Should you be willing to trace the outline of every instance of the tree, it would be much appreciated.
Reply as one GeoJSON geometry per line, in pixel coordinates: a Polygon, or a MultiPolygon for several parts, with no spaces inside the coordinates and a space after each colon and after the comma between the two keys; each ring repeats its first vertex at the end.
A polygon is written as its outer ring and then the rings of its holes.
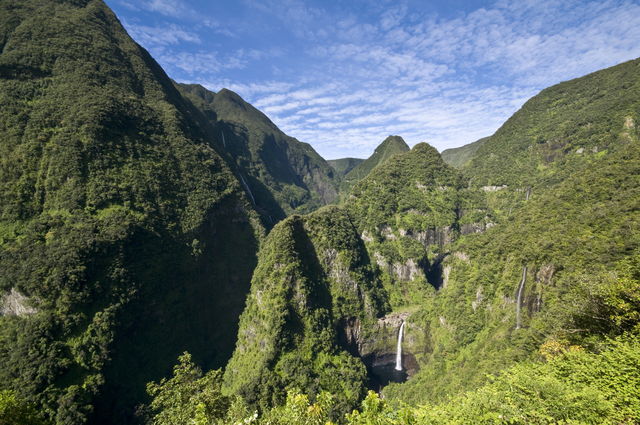
{"type": "Polygon", "coordinates": [[[202,370],[194,364],[189,353],[185,352],[178,359],[178,363],[173,370],[173,376],[169,379],[164,378],[158,383],[152,382],[147,385],[147,392],[153,399],[149,405],[153,415],[151,421],[152,425],[161,425],[210,424],[225,416],[230,406],[230,399],[221,393],[222,374],[221,370],[212,370],[203,375],[202,370]]]}

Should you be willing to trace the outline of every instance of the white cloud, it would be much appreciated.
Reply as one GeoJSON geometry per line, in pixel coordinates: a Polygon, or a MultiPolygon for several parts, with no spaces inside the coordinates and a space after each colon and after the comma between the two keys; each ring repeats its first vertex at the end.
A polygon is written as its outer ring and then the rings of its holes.
{"type": "MultiPolygon", "coordinates": [[[[234,22],[234,30],[242,27],[247,40],[253,28],[271,28],[270,38],[246,46],[238,35],[228,44],[208,44],[204,33],[186,25],[165,27],[126,25],[134,37],[153,52],[164,66],[180,75],[177,79],[198,82],[215,91],[223,87],[230,88],[261,109],[288,134],[311,144],[325,157],[368,156],[388,134],[399,133],[410,144],[427,141],[440,149],[462,145],[491,134],[530,97],[547,86],[640,56],[640,3],[628,0],[498,0],[481,8],[447,18],[420,12],[415,4],[406,1],[372,2],[365,12],[357,12],[344,3],[311,6],[303,0],[242,0],[257,22],[234,22]]],[[[180,0],[144,0],[129,6],[169,16],[177,15],[193,21],[191,8],[180,0]]],[[[209,17],[199,22],[211,31],[221,33],[228,27],[209,17]]]]}
{"type": "Polygon", "coordinates": [[[123,21],[123,23],[130,35],[141,44],[151,48],[159,46],[176,45],[183,42],[194,43],[201,43],[201,39],[196,33],[188,31],[177,25],[173,24],[153,26],[142,25],[123,21]]]}

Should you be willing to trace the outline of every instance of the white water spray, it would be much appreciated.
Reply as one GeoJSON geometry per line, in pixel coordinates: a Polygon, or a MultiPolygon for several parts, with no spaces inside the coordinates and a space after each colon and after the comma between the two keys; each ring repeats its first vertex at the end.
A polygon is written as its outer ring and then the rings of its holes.
{"type": "Polygon", "coordinates": [[[516,303],[516,329],[521,329],[521,310],[522,296],[526,280],[527,266],[523,266],[522,278],[518,290],[516,303]]]}
{"type": "Polygon", "coordinates": [[[405,322],[403,321],[399,330],[397,345],[396,362],[395,366],[395,370],[400,371],[402,370],[402,346],[403,332],[405,324],[405,322]]]}

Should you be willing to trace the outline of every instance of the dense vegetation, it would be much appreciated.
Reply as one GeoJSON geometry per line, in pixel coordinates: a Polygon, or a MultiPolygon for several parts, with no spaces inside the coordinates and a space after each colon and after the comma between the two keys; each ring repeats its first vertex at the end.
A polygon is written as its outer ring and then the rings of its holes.
{"type": "Polygon", "coordinates": [[[0,318],[0,390],[13,390],[16,398],[36,407],[42,417],[60,424],[128,422],[134,405],[144,400],[145,383],[168,373],[178,354],[187,348],[204,368],[223,366],[230,355],[262,232],[259,220],[231,169],[208,143],[210,130],[191,118],[198,112],[182,98],[157,63],[127,35],[115,16],[101,1],[4,1],[0,5],[0,265],[0,287],[4,314],[0,318]]]}
{"type": "Polygon", "coordinates": [[[532,186],[550,177],[557,167],[564,168],[564,161],[571,161],[572,157],[593,155],[598,152],[615,150],[620,143],[637,140],[640,103],[640,58],[625,63],[547,88],[531,99],[494,134],[483,142],[467,165],[465,172],[476,185],[505,185],[517,187],[532,186]]]}
{"type": "Polygon", "coordinates": [[[448,164],[456,168],[460,168],[468,163],[475,155],[475,154],[482,144],[489,139],[488,137],[480,139],[475,142],[456,148],[447,149],[441,152],[443,160],[448,164]]]}
{"type": "Polygon", "coordinates": [[[370,157],[356,165],[348,172],[344,175],[343,180],[340,186],[340,190],[343,195],[348,194],[351,188],[358,182],[363,179],[376,167],[385,163],[395,155],[409,151],[409,147],[403,139],[399,136],[392,136],[390,135],[378,146],[370,157]]]}
{"type": "Polygon", "coordinates": [[[242,181],[250,192],[256,207],[267,219],[268,224],[272,225],[292,213],[306,213],[336,200],[339,179],[335,172],[323,158],[319,156],[311,146],[286,135],[261,112],[246,102],[235,93],[227,89],[223,89],[217,93],[211,92],[199,85],[177,84],[178,89],[199,108],[214,126],[219,147],[229,154],[242,172],[242,181]]]}
{"type": "Polygon", "coordinates": [[[389,137],[365,162],[342,161],[333,169],[308,146],[285,135],[262,114],[227,89],[214,94],[199,86],[174,84],[144,50],[130,39],[111,11],[100,0],[25,0],[0,3],[0,374],[0,424],[236,424],[640,424],[640,143],[638,135],[640,59],[546,89],[528,102],[492,136],[446,154],[452,168],[429,144],[417,144],[411,151],[398,136],[389,137]],[[416,361],[409,380],[367,395],[372,359],[394,353],[396,325],[405,322],[405,357],[416,361]],[[306,215],[298,215],[335,200],[339,175],[346,172],[342,205],[325,207],[306,215]],[[265,238],[263,225],[274,228],[265,238]]]}
{"type": "Polygon", "coordinates": [[[429,286],[439,287],[441,283],[439,264],[447,250],[447,246],[461,234],[469,232],[475,226],[483,230],[486,212],[482,193],[467,189],[465,180],[456,170],[444,163],[437,151],[426,143],[417,144],[410,152],[397,155],[375,168],[367,178],[355,185],[346,202],[346,206],[363,235],[368,250],[382,270],[385,287],[389,293],[393,307],[418,303],[431,293],[429,286]]]}
{"type": "Polygon", "coordinates": [[[364,159],[356,158],[342,158],[338,159],[332,160],[327,160],[327,163],[334,169],[337,174],[341,178],[348,173],[355,167],[365,161],[364,159]]]}
{"type": "Polygon", "coordinates": [[[336,395],[335,412],[344,412],[355,406],[364,393],[367,379],[365,367],[360,360],[350,355],[339,343],[346,341],[345,327],[348,322],[359,321],[366,328],[388,309],[386,299],[378,278],[372,269],[365,249],[352,222],[346,212],[336,207],[327,207],[305,217],[294,215],[280,223],[271,231],[260,254],[246,308],[241,319],[237,347],[225,373],[225,386],[229,394],[239,394],[250,405],[264,410],[285,401],[286,390],[297,388],[314,397],[322,390],[329,391],[336,395]]]}

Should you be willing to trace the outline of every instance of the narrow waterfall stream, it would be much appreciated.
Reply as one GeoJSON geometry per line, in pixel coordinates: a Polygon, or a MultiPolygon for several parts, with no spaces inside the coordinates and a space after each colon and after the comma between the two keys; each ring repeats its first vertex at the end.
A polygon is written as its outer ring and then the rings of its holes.
{"type": "Polygon", "coordinates": [[[226,142],[224,134],[223,130],[222,132],[221,130],[221,134],[224,148],[226,149],[226,142]]]}
{"type": "Polygon", "coordinates": [[[399,330],[398,338],[397,343],[396,359],[395,366],[395,370],[400,371],[402,370],[402,346],[403,332],[405,324],[405,322],[403,321],[399,330]]]}
{"type": "Polygon", "coordinates": [[[246,190],[250,197],[253,204],[256,205],[255,200],[250,188],[241,174],[239,174],[241,181],[246,190]]]}
{"type": "Polygon", "coordinates": [[[521,279],[518,290],[516,304],[516,329],[521,329],[521,317],[522,301],[522,297],[526,280],[527,266],[523,266],[522,278],[521,279]]]}

